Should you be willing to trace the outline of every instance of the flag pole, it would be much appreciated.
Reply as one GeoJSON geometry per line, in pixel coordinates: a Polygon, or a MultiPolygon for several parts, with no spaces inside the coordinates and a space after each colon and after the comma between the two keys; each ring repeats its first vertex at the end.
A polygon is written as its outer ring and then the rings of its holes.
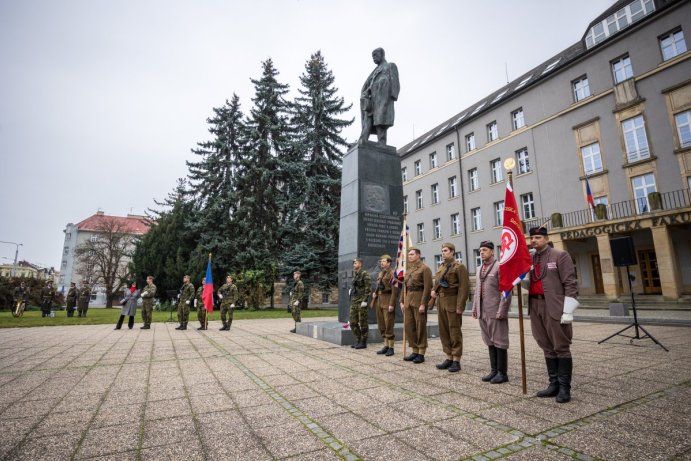
{"type": "MultiPolygon", "coordinates": [[[[525,347],[524,334],[523,311],[523,303],[521,283],[517,283],[518,310],[519,332],[520,353],[521,371],[522,391],[525,396],[527,393],[526,367],[525,358],[525,347]]],[[[513,190],[513,177],[512,170],[508,168],[508,180],[513,190]]],[[[525,244],[525,242],[523,241],[518,244],[525,244]]]]}

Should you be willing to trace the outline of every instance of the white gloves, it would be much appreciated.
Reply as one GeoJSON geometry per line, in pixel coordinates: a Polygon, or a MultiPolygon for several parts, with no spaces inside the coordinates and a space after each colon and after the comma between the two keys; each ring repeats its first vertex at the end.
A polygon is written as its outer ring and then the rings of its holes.
{"type": "Polygon", "coordinates": [[[362,301],[360,306],[363,307],[367,307],[367,303],[366,301],[362,301]]]}
{"type": "Polygon", "coordinates": [[[573,312],[579,307],[579,302],[574,298],[566,296],[564,299],[564,303],[563,312],[561,319],[561,324],[567,324],[573,322],[573,312]]]}
{"type": "Polygon", "coordinates": [[[189,305],[190,303],[190,301],[188,300],[184,302],[186,303],[184,304],[189,305]]]}
{"type": "Polygon", "coordinates": [[[529,290],[530,286],[530,273],[528,273],[520,283],[521,283],[521,287],[527,290],[529,290]]]}
{"type": "Polygon", "coordinates": [[[223,295],[222,294],[218,294],[219,299],[223,299],[223,295]]]}
{"type": "Polygon", "coordinates": [[[295,305],[293,306],[297,306],[295,307],[299,306],[299,301],[295,301],[293,304],[295,305]]]}
{"type": "Polygon", "coordinates": [[[235,308],[235,304],[231,304],[230,308],[231,306],[231,308],[235,308]]]}

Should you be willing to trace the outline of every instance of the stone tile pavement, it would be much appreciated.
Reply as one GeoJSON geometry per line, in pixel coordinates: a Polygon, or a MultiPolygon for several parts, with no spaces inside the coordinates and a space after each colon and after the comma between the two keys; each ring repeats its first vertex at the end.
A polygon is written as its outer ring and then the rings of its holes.
{"type": "Polygon", "coordinates": [[[573,401],[563,405],[531,396],[546,384],[544,361],[526,326],[528,396],[521,395],[517,320],[511,320],[510,383],[496,386],[480,382],[479,377],[487,371],[488,358],[475,321],[464,318],[464,353],[461,374],[435,370],[434,364],[442,360],[439,339],[431,339],[426,363],[417,366],[403,361],[400,341],[392,358],[376,355],[377,344],[361,352],[289,333],[291,320],[236,320],[230,332],[218,332],[219,322],[212,322],[209,331],[175,331],[175,324],[155,323],[151,330],[114,331],[110,325],[3,329],[0,335],[0,460],[70,459],[119,460],[179,459],[306,460],[366,459],[371,460],[555,460],[580,459],[642,460],[691,459],[691,328],[675,326],[647,327],[671,352],[666,352],[648,340],[630,342],[620,336],[599,346],[597,342],[620,328],[617,324],[575,323],[573,401]]]}

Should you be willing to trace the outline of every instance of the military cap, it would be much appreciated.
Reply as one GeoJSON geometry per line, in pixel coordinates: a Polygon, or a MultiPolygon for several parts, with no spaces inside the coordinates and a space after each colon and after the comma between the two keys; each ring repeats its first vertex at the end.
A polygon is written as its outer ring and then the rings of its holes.
{"type": "Polygon", "coordinates": [[[530,236],[540,235],[545,236],[547,236],[547,230],[545,227],[541,226],[539,227],[534,227],[530,228],[529,232],[530,236]]]}
{"type": "Polygon", "coordinates": [[[362,259],[359,257],[355,257],[353,260],[353,262],[357,262],[355,261],[362,263],[362,259]]]}
{"type": "Polygon", "coordinates": [[[455,246],[453,243],[445,242],[447,243],[443,243],[441,247],[443,248],[447,248],[451,250],[453,252],[455,252],[455,246]]]}
{"type": "Polygon", "coordinates": [[[296,270],[296,271],[293,272],[293,274],[296,274],[301,275],[301,272],[296,270]]]}
{"type": "Polygon", "coordinates": [[[419,255],[421,253],[420,249],[417,247],[412,246],[408,248],[408,252],[412,251],[416,251],[419,255]]]}
{"type": "Polygon", "coordinates": [[[482,241],[480,244],[480,248],[484,248],[483,247],[493,250],[494,250],[495,246],[493,242],[491,241],[485,240],[487,241],[482,241]]]}
{"type": "Polygon", "coordinates": [[[392,259],[390,255],[386,254],[385,254],[380,257],[380,260],[386,260],[391,261],[392,259]]]}

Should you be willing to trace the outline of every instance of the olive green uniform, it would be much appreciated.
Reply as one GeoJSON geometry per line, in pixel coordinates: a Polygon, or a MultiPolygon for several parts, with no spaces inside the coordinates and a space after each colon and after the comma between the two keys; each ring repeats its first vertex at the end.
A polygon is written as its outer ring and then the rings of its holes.
{"type": "Polygon", "coordinates": [[[218,293],[221,298],[221,320],[224,328],[230,328],[233,321],[234,307],[230,307],[235,305],[238,299],[239,295],[237,286],[233,283],[227,283],[218,288],[218,293]]]}
{"type": "Polygon", "coordinates": [[[363,308],[362,303],[367,303],[370,297],[372,292],[371,285],[371,278],[366,270],[362,269],[355,273],[353,279],[350,294],[351,298],[350,315],[350,327],[354,336],[358,343],[366,343],[368,335],[368,321],[367,304],[363,308]]]}
{"type": "Polygon", "coordinates": [[[377,279],[377,287],[374,292],[376,296],[374,304],[376,309],[378,328],[386,346],[393,348],[395,341],[394,329],[395,319],[395,309],[389,312],[389,306],[395,306],[398,296],[398,288],[392,285],[394,274],[392,269],[388,268],[380,272],[377,279]]]}
{"type": "Polygon", "coordinates": [[[186,328],[188,320],[190,309],[190,305],[195,295],[195,290],[193,284],[188,282],[183,285],[180,290],[180,295],[177,308],[177,313],[178,319],[181,327],[186,328]]]}
{"type": "Polygon", "coordinates": [[[302,300],[304,296],[304,285],[302,280],[298,280],[295,285],[290,297],[290,302],[292,317],[295,322],[301,322],[301,306],[302,300]]]}
{"type": "Polygon", "coordinates": [[[463,313],[469,293],[469,276],[466,266],[452,259],[448,261],[444,261],[435,275],[436,284],[439,285],[441,280],[445,281],[445,287],[438,286],[437,291],[438,318],[440,337],[444,352],[449,360],[460,361],[462,353],[462,334],[461,329],[463,313]]]}
{"type": "Polygon", "coordinates": [[[72,317],[77,305],[78,291],[76,287],[70,287],[66,296],[66,312],[68,317],[72,317]]]}
{"type": "Polygon", "coordinates": [[[142,291],[141,295],[142,299],[142,317],[145,329],[148,329],[152,321],[152,317],[154,302],[155,297],[157,288],[153,283],[146,285],[142,291]]]}
{"type": "Polygon", "coordinates": [[[88,307],[91,296],[91,290],[88,285],[84,285],[79,289],[78,304],[78,317],[85,317],[88,310],[88,307]]]}
{"type": "Polygon", "coordinates": [[[55,290],[52,285],[48,285],[43,287],[41,291],[41,305],[42,317],[46,317],[50,316],[51,309],[55,295],[55,290]]]}
{"type": "Polygon", "coordinates": [[[432,287],[432,274],[430,268],[420,261],[408,265],[408,273],[405,277],[405,286],[406,292],[404,306],[404,327],[409,346],[412,348],[414,354],[424,355],[427,347],[427,305],[429,301],[432,287]],[[425,309],[421,314],[418,310],[421,305],[425,305],[425,309]]]}
{"type": "Polygon", "coordinates": [[[203,301],[203,297],[204,285],[197,287],[196,296],[196,308],[198,321],[199,321],[202,328],[206,327],[205,326],[206,320],[206,314],[207,312],[203,301]]]}

